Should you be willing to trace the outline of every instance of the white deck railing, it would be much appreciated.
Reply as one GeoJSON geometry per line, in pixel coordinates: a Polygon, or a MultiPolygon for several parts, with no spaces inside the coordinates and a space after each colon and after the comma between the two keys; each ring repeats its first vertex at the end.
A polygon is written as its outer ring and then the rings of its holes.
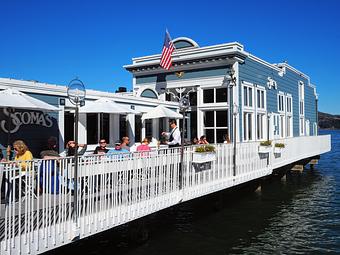
{"type": "Polygon", "coordinates": [[[271,152],[267,155],[258,154],[258,143],[245,143],[237,144],[236,173],[233,164],[233,144],[216,144],[216,159],[208,163],[198,164],[192,162],[194,147],[186,147],[183,156],[183,173],[181,173],[181,148],[154,151],[149,153],[103,156],[92,156],[80,157],[78,165],[78,191],[74,190],[74,166],[72,158],[62,158],[55,160],[37,160],[16,164],[12,163],[0,164],[0,171],[4,180],[4,186],[2,192],[2,198],[0,224],[0,234],[1,254],[35,254],[44,252],[69,243],[76,238],[83,238],[114,227],[185,201],[199,197],[271,174],[273,169],[299,160],[324,153],[330,149],[330,136],[317,137],[304,137],[281,140],[287,145],[279,156],[271,152]],[[77,209],[77,215],[74,215],[74,192],[78,194],[77,209]]]}

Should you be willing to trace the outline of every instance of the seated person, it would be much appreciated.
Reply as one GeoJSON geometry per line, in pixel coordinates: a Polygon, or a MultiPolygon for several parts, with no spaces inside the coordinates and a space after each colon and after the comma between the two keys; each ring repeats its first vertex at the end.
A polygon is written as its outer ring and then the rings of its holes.
{"type": "Polygon", "coordinates": [[[146,138],[144,138],[142,142],[142,144],[137,147],[137,152],[142,151],[151,151],[151,149],[149,145],[149,140],[146,138]]]}
{"type": "Polygon", "coordinates": [[[107,154],[112,154],[110,155],[116,154],[129,153],[129,151],[125,149],[122,148],[120,141],[116,141],[115,143],[115,147],[114,149],[110,149],[107,154]]]}
{"type": "Polygon", "coordinates": [[[29,160],[33,160],[33,156],[31,152],[29,150],[26,144],[21,140],[17,140],[13,143],[13,147],[16,153],[14,161],[18,161],[21,163],[19,163],[22,169],[22,171],[26,171],[26,169],[28,166],[28,165],[25,161],[29,160]]]}
{"type": "Polygon", "coordinates": [[[126,150],[130,151],[129,143],[130,141],[129,137],[125,136],[127,137],[123,137],[122,140],[122,141],[121,145],[122,149],[126,149],[126,150]]]}
{"type": "Polygon", "coordinates": [[[106,148],[107,144],[105,139],[100,139],[99,144],[100,145],[96,147],[94,151],[94,154],[105,154],[110,150],[106,148]]]}
{"type": "Polygon", "coordinates": [[[209,141],[208,143],[207,139],[205,135],[203,135],[200,137],[199,144],[209,144],[209,141]]]}
{"type": "Polygon", "coordinates": [[[192,141],[192,145],[196,145],[199,144],[199,141],[197,137],[194,137],[192,141]]]}

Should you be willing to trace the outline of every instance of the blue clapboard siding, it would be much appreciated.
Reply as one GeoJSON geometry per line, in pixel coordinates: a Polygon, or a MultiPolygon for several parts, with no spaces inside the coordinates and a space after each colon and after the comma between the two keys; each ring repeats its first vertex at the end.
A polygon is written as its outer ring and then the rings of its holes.
{"type": "MultiPolygon", "coordinates": [[[[310,120],[311,126],[311,136],[313,132],[312,126],[315,121],[315,98],[313,89],[308,84],[308,80],[287,68],[283,77],[279,76],[276,70],[249,58],[246,58],[244,63],[239,65],[239,72],[240,82],[245,81],[265,87],[267,95],[267,111],[270,112],[277,113],[278,109],[277,96],[279,92],[291,94],[293,98],[293,136],[299,136],[299,92],[298,88],[299,81],[303,81],[305,85],[305,117],[310,120]],[[268,89],[267,84],[269,76],[277,82],[277,89],[268,89]]],[[[239,95],[240,105],[242,101],[242,88],[240,85],[239,95]]],[[[240,116],[240,132],[243,133],[242,122],[243,124],[242,115],[240,116]]]]}
{"type": "Polygon", "coordinates": [[[136,76],[136,84],[151,83],[170,81],[177,80],[193,79],[203,77],[223,76],[226,75],[228,68],[224,67],[216,67],[214,68],[205,69],[197,70],[191,70],[185,71],[184,76],[180,78],[177,77],[175,73],[161,74],[154,75],[140,76],[136,76]]]}
{"type": "Polygon", "coordinates": [[[309,86],[305,86],[305,116],[306,120],[309,120],[310,130],[310,135],[316,135],[315,132],[316,130],[313,129],[314,123],[317,123],[316,114],[316,102],[314,92],[314,88],[313,88],[309,86]]]}

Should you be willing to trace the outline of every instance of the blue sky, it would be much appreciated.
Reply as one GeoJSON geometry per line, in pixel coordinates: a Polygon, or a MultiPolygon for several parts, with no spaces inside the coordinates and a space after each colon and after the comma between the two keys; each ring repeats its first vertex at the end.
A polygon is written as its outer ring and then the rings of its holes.
{"type": "Polygon", "coordinates": [[[316,84],[319,95],[319,110],[326,112],[340,114],[340,62],[340,1],[329,0],[244,1],[162,1],[71,1],[33,1],[1,0],[0,5],[1,12],[0,19],[0,77],[39,81],[64,85],[77,76],[85,83],[86,87],[106,91],[113,91],[120,86],[125,86],[131,89],[132,77],[122,66],[131,63],[131,58],[161,52],[166,27],[173,38],[184,36],[192,38],[202,46],[237,41],[243,44],[247,51],[271,63],[286,61],[291,65],[310,76],[312,83],[316,84]],[[163,6],[166,2],[168,7],[163,6]]]}

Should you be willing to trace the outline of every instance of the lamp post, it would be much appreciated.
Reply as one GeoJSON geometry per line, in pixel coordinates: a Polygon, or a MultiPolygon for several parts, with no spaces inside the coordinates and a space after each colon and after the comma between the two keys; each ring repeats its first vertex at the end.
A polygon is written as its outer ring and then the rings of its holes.
{"type": "MultiPolygon", "coordinates": [[[[234,102],[233,101],[233,105],[232,112],[230,108],[231,115],[233,122],[233,176],[236,176],[236,148],[237,142],[236,144],[236,140],[237,131],[236,133],[237,123],[237,117],[239,110],[239,109],[238,105],[234,102]]],[[[228,84],[229,92],[229,106],[231,106],[231,102],[233,97],[233,88],[237,86],[237,78],[236,78],[234,69],[231,67],[224,79],[228,84]]]]}
{"type": "Polygon", "coordinates": [[[74,122],[75,126],[75,139],[74,137],[75,143],[74,166],[74,202],[73,206],[74,208],[73,217],[74,223],[78,224],[77,223],[78,209],[78,130],[79,112],[79,108],[80,104],[84,101],[86,94],[85,86],[84,85],[82,81],[76,78],[76,79],[71,80],[67,88],[67,94],[70,101],[74,106],[75,104],[75,118],[74,122]]]}
{"type": "Polygon", "coordinates": [[[176,91],[180,96],[175,95],[174,93],[170,91],[166,91],[167,94],[171,94],[173,97],[177,99],[179,104],[180,112],[182,112],[183,119],[182,124],[181,143],[181,156],[180,163],[181,161],[181,166],[179,174],[179,188],[182,189],[183,182],[183,178],[182,178],[184,170],[184,162],[183,164],[184,158],[184,142],[185,126],[185,122],[186,112],[190,106],[189,95],[190,93],[195,92],[195,87],[194,87],[184,94],[183,93],[185,92],[186,88],[177,88],[176,91]]]}

